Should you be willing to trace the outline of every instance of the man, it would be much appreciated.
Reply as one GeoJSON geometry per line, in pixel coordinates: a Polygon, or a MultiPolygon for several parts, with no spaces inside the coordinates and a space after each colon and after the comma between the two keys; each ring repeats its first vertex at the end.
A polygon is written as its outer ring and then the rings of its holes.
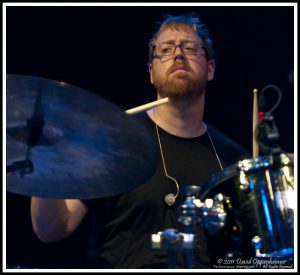
{"type": "MultiPolygon", "coordinates": [[[[43,242],[57,241],[71,235],[76,229],[87,214],[91,223],[91,236],[88,246],[88,267],[95,268],[165,268],[169,265],[164,251],[151,249],[151,235],[169,229],[180,229],[177,210],[185,198],[184,190],[186,186],[196,185],[200,186],[209,179],[212,174],[222,171],[225,166],[235,163],[245,157],[246,153],[242,148],[207,124],[203,120],[205,95],[205,89],[207,82],[213,79],[215,70],[214,51],[208,34],[200,20],[192,17],[179,16],[177,17],[168,17],[162,24],[151,40],[149,46],[150,53],[149,68],[151,82],[157,91],[158,99],[168,97],[169,103],[160,106],[140,115],[139,119],[146,125],[149,131],[157,140],[161,155],[161,162],[153,176],[143,184],[128,192],[113,197],[82,201],[69,199],[63,200],[44,199],[33,197],[31,205],[31,214],[34,231],[43,242]]],[[[203,229],[200,225],[197,229],[197,238],[193,268],[210,268],[209,254],[203,229]]],[[[178,267],[183,267],[183,259],[179,254],[178,261],[178,267]]]]}

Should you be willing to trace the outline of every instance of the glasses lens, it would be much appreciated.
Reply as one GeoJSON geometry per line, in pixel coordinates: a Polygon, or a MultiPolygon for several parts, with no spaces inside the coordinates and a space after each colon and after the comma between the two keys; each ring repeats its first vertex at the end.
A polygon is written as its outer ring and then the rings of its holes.
{"type": "Polygon", "coordinates": [[[202,51],[202,45],[194,42],[187,42],[182,45],[182,48],[185,54],[190,55],[197,55],[201,53],[202,51]]]}
{"type": "Polygon", "coordinates": [[[180,47],[182,51],[185,55],[192,55],[196,56],[202,54],[203,48],[202,44],[200,43],[194,42],[190,41],[192,42],[185,42],[177,46],[175,44],[165,43],[158,43],[155,48],[155,53],[158,58],[159,56],[162,61],[164,61],[167,57],[167,59],[174,54],[175,50],[175,48],[180,47]]]}
{"type": "Polygon", "coordinates": [[[168,56],[173,54],[175,46],[174,44],[160,43],[161,44],[157,44],[156,50],[156,54],[160,56],[168,56]]]}

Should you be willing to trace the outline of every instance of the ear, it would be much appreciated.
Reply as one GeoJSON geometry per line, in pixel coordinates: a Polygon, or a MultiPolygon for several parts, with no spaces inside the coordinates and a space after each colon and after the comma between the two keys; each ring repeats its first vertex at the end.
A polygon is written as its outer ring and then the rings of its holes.
{"type": "Polygon", "coordinates": [[[208,81],[212,80],[214,78],[215,70],[215,62],[213,60],[209,60],[208,63],[208,81]]]}
{"type": "Polygon", "coordinates": [[[152,69],[153,71],[152,64],[149,64],[149,69],[150,81],[152,85],[153,83],[153,72],[152,69]]]}

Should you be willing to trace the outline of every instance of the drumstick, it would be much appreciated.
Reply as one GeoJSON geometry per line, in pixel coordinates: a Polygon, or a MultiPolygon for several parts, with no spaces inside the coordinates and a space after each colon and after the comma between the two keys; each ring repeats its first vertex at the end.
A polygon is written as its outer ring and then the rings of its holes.
{"type": "Polygon", "coordinates": [[[257,93],[257,89],[254,89],[253,92],[253,116],[252,133],[252,144],[253,158],[258,157],[259,155],[259,148],[258,144],[256,140],[255,133],[256,128],[258,124],[258,110],[257,93]]]}
{"type": "Polygon", "coordinates": [[[169,102],[169,98],[167,96],[166,98],[160,99],[143,105],[130,109],[126,110],[125,113],[130,115],[135,114],[140,112],[145,111],[152,108],[153,107],[155,107],[165,103],[169,102]]]}

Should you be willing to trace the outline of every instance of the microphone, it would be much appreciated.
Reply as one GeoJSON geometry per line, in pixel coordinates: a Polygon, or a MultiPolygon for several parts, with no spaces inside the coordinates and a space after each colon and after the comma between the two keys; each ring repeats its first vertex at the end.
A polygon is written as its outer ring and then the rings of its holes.
{"type": "Polygon", "coordinates": [[[272,154],[277,154],[281,152],[281,149],[279,145],[279,139],[280,137],[272,112],[277,108],[281,101],[282,95],[280,88],[273,84],[269,84],[264,87],[258,97],[258,110],[259,124],[257,125],[256,134],[257,141],[261,149],[272,154]],[[277,101],[274,105],[270,110],[267,109],[266,98],[264,92],[269,89],[272,89],[276,91],[278,96],[277,101]]]}

